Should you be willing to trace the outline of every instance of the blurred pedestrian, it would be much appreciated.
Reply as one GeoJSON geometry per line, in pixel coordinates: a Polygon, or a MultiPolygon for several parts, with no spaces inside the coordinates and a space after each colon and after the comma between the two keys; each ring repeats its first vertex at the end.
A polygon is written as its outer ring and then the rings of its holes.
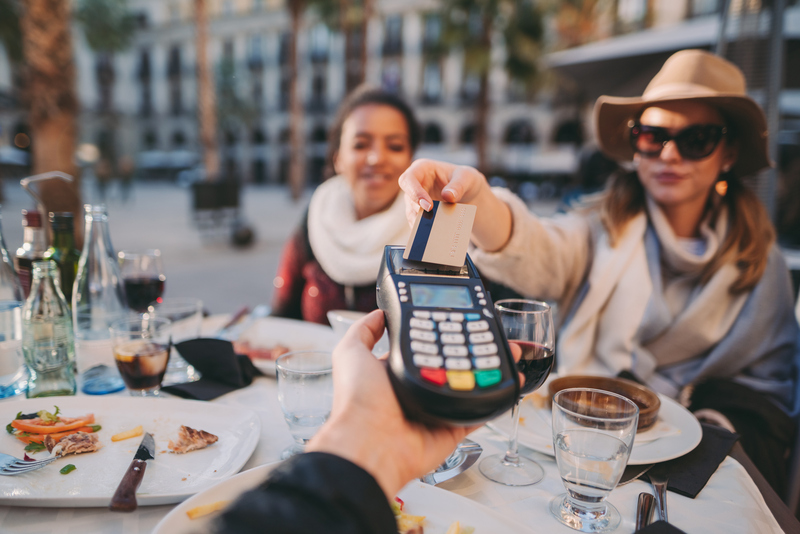
{"type": "Polygon", "coordinates": [[[484,275],[503,280],[522,294],[558,301],[561,314],[557,349],[559,373],[615,374],[628,372],[659,392],[685,400],[686,404],[709,420],[740,433],[743,447],[780,494],[787,483],[788,455],[795,437],[794,417],[800,410],[797,370],[800,359],[797,324],[787,267],[775,241],[775,232],[764,208],[742,179],[769,166],[765,112],[747,95],[744,76],[737,67],[712,53],[688,49],[672,55],[639,98],[600,97],[595,106],[595,126],[600,149],[617,161],[633,161],[636,171],[616,173],[594,205],[548,221],[533,216],[521,200],[504,190],[492,190],[476,169],[423,160],[415,162],[399,181],[409,197],[409,210],[430,209],[432,198],[477,204],[471,256],[484,275]]]}
{"type": "Polygon", "coordinates": [[[105,202],[107,190],[111,180],[113,171],[110,160],[106,158],[101,158],[95,165],[96,188],[101,202],[105,202]]]}
{"type": "Polygon", "coordinates": [[[131,189],[135,168],[134,159],[128,155],[123,155],[119,161],[120,191],[123,203],[127,202],[130,196],[131,189]]]}

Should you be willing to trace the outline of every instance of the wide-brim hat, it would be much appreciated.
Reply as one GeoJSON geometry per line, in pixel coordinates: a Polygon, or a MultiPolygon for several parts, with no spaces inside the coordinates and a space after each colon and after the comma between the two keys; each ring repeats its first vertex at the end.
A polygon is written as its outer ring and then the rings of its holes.
{"type": "Polygon", "coordinates": [[[641,97],[599,97],[594,108],[594,121],[598,143],[603,152],[618,161],[630,161],[634,154],[630,141],[630,121],[638,117],[645,108],[654,104],[686,100],[693,100],[707,103],[720,111],[735,133],[739,148],[737,161],[731,170],[738,176],[746,176],[771,165],[768,153],[768,133],[766,117],[760,106],[746,94],[746,84],[744,76],[740,69],[725,59],[703,50],[682,50],[670,56],[661,69],[648,85],[641,97]]]}

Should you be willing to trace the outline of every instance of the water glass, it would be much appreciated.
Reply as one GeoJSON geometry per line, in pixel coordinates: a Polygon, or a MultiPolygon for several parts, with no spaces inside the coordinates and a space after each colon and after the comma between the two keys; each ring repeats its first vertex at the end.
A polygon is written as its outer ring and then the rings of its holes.
{"type": "Polygon", "coordinates": [[[584,388],[574,388],[560,391],[554,396],[552,405],[554,450],[557,466],[567,493],[557,497],[550,503],[550,512],[563,524],[581,532],[601,532],[616,529],[622,519],[616,508],[604,500],[617,485],[629,458],[638,422],[639,410],[635,403],[624,397],[607,391],[584,388]]]}
{"type": "Polygon", "coordinates": [[[311,439],[328,418],[332,407],[333,393],[332,361],[330,352],[316,351],[298,351],[285,354],[277,360],[278,399],[295,443],[282,452],[281,458],[285,459],[305,451],[305,444],[311,439]]]}
{"type": "Polygon", "coordinates": [[[110,329],[113,353],[116,364],[121,376],[132,396],[151,397],[159,396],[160,387],[164,376],[171,347],[171,322],[166,318],[150,317],[147,313],[137,318],[121,320],[113,323],[110,329]]]}
{"type": "MultiPolygon", "coordinates": [[[[200,337],[203,318],[203,303],[200,299],[177,297],[168,297],[149,304],[148,313],[151,317],[163,317],[170,320],[172,325],[172,340],[174,344],[191,339],[196,339],[200,337]]],[[[202,375],[182,357],[174,347],[171,351],[166,373],[162,385],[169,385],[197,381],[202,375]]]]}

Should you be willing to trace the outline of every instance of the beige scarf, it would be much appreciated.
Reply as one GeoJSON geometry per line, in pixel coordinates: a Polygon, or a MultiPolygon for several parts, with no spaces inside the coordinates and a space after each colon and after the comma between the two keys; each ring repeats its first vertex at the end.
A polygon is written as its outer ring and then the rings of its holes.
{"type": "Polygon", "coordinates": [[[315,257],[327,275],[337,283],[347,286],[360,286],[375,283],[385,245],[406,245],[410,231],[405,215],[404,195],[401,191],[387,210],[357,221],[351,189],[345,178],[338,176],[323,182],[313,194],[308,211],[308,232],[310,245],[315,257]]]}

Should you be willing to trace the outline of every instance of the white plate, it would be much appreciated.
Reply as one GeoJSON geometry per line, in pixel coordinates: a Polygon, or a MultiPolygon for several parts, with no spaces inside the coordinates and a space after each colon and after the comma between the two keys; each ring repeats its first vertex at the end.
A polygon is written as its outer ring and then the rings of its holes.
{"type": "MultiPolygon", "coordinates": [[[[338,342],[339,338],[330,327],[314,323],[275,317],[266,317],[255,320],[239,337],[239,341],[245,341],[254,347],[271,348],[278,344],[288,347],[291,351],[308,350],[317,350],[332,351],[338,342]]],[[[275,374],[275,360],[253,358],[253,363],[259,370],[271,376],[275,374]]]]}
{"type": "MultiPolygon", "coordinates": [[[[155,436],[156,458],[148,463],[144,478],[137,494],[138,505],[155,505],[177,503],[237,473],[247,461],[256,447],[260,434],[260,420],[256,412],[238,407],[196,401],[165,399],[149,399],[117,396],[103,397],[78,396],[35,399],[0,403],[0,422],[4,425],[10,423],[18,412],[29,413],[45,409],[51,412],[56,404],[65,416],[78,416],[94,412],[96,423],[103,426],[98,435],[103,446],[98,452],[67,456],[42,469],[22,475],[0,478],[0,504],[45,507],[107,507],[141,441],[141,437],[115,442],[110,439],[112,435],[141,425],[155,436]],[[166,453],[168,440],[176,438],[180,425],[208,431],[220,437],[218,442],[204,449],[184,454],[166,453]],[[67,464],[73,464],[78,468],[67,475],[60,475],[59,470],[67,464]]],[[[24,444],[3,431],[0,437],[0,451],[22,458],[24,444]]],[[[45,452],[34,457],[45,457],[45,452]]]]}
{"type": "MultiPolygon", "coordinates": [[[[473,526],[476,534],[531,533],[531,529],[508,519],[499,513],[471,500],[454,493],[413,480],[398,495],[405,503],[405,511],[410,514],[427,516],[424,525],[424,534],[444,534],[451,523],[459,520],[462,526],[473,526]]],[[[220,501],[232,501],[246,491],[255,487],[265,479],[270,471],[281,462],[277,462],[255,468],[224,481],[185,501],[173,509],[154,529],[153,534],[176,534],[208,532],[208,528],[218,512],[191,521],[186,514],[187,511],[198,506],[210,504],[220,501]]]]}
{"type": "MultiPolygon", "coordinates": [[[[661,404],[659,419],[680,430],[679,433],[644,443],[634,443],[628,465],[641,465],[666,461],[679,457],[693,450],[699,443],[702,437],[702,428],[692,413],[671,398],[659,394],[661,404]]],[[[525,420],[519,427],[519,443],[541,453],[553,456],[552,427],[552,420],[549,409],[537,409],[532,402],[522,402],[519,415],[525,420]]],[[[510,411],[502,416],[492,421],[489,426],[502,434],[509,435],[512,425],[510,411]]]]}

